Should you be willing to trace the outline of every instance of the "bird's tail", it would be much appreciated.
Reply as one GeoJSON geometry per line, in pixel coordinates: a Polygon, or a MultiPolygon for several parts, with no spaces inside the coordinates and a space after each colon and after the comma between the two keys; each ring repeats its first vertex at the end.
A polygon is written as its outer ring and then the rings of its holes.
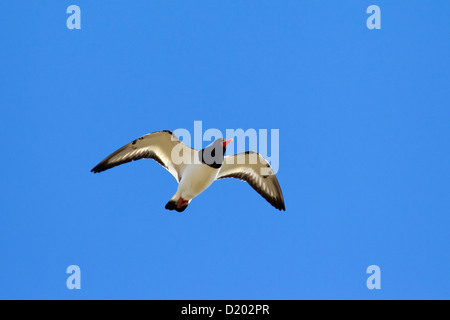
{"type": "Polygon", "coordinates": [[[185,200],[180,197],[176,195],[174,195],[169,201],[166,205],[165,208],[169,210],[176,210],[177,212],[181,212],[185,210],[190,202],[190,200],[185,200]]]}

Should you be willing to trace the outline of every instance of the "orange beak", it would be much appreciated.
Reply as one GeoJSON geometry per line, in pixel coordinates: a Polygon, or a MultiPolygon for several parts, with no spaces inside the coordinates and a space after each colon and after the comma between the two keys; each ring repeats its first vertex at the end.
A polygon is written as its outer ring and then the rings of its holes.
{"type": "Polygon", "coordinates": [[[233,139],[230,139],[223,142],[223,147],[226,147],[229,143],[233,141],[233,139]]]}

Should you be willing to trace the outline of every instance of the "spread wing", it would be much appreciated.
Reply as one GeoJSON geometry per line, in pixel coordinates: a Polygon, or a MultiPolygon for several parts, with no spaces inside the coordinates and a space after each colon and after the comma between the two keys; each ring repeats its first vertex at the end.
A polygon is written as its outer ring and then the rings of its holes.
{"type": "Polygon", "coordinates": [[[195,151],[183,143],[170,131],[157,131],[143,136],[122,147],[110,155],[91,170],[91,172],[98,173],[119,165],[140,159],[147,158],[155,160],[171,173],[179,182],[187,164],[187,161],[180,161],[180,158],[172,159],[172,151],[176,148],[176,155],[192,158],[195,151]]]}
{"type": "Polygon", "coordinates": [[[226,156],[218,174],[217,179],[230,178],[236,178],[248,182],[253,189],[254,189],[271,204],[276,208],[280,210],[285,210],[285,206],[282,192],[277,179],[267,160],[259,154],[255,152],[246,152],[233,155],[226,156]]]}

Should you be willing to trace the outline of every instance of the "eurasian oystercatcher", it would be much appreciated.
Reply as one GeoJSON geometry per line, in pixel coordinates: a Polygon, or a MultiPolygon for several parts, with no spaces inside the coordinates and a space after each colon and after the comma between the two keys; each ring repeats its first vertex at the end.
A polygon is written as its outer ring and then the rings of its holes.
{"type": "Polygon", "coordinates": [[[149,158],[155,160],[171,173],[179,183],[177,191],[166,205],[166,209],[180,212],[184,211],[193,198],[197,196],[210,186],[216,180],[227,178],[235,178],[245,181],[272,205],[278,210],[285,210],[283,195],[277,179],[268,161],[258,153],[250,151],[232,155],[224,156],[227,145],[233,140],[218,139],[211,145],[201,150],[192,149],[179,140],[171,131],[166,130],[147,134],[135,140],[114,152],[92,169],[91,172],[98,173],[119,165],[144,158],[149,158]]]}

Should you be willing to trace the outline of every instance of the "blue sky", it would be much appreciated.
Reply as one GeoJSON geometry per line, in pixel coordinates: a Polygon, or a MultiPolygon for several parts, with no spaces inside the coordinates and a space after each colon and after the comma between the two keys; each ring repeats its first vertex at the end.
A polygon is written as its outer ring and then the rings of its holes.
{"type": "Polygon", "coordinates": [[[449,253],[449,172],[449,1],[148,1],[75,1],[4,1],[0,3],[0,68],[0,134],[3,146],[0,213],[0,298],[81,299],[379,299],[450,298],[449,253]],[[280,129],[280,168],[277,175],[284,194],[287,212],[279,213],[245,183],[230,179],[219,181],[193,201],[184,213],[172,213],[163,208],[178,186],[173,178],[154,161],[142,160],[94,176],[89,170],[114,150],[142,135],[156,130],[184,128],[192,130],[195,119],[203,121],[203,128],[280,129]],[[73,3],[81,7],[81,30],[66,29],[66,8],[73,3]],[[66,289],[66,267],[73,264],[81,266],[81,290],[66,289]],[[382,30],[368,30],[366,8],[373,3],[381,7],[382,30]],[[381,267],[381,290],[366,289],[366,267],[375,264],[381,267]]]}

